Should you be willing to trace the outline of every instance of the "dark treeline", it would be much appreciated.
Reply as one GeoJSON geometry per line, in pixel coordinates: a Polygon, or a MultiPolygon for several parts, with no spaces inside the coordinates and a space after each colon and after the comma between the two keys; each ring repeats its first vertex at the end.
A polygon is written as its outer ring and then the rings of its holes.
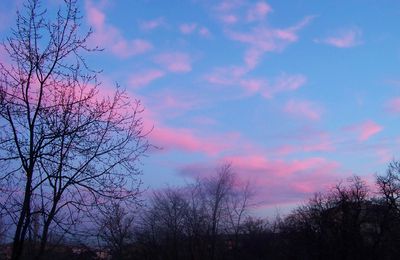
{"type": "Polygon", "coordinates": [[[282,218],[276,217],[273,221],[249,216],[251,190],[248,185],[242,185],[236,181],[229,166],[222,167],[215,176],[199,180],[195,183],[183,188],[170,188],[154,193],[147,206],[141,210],[143,214],[134,221],[126,215],[122,216],[118,210],[108,217],[109,227],[117,224],[121,229],[115,227],[111,230],[121,230],[117,236],[105,236],[111,254],[117,259],[182,259],[397,259],[400,253],[400,206],[398,201],[400,194],[400,162],[391,162],[385,175],[376,176],[376,187],[368,187],[362,179],[356,176],[340,182],[325,192],[316,194],[305,204],[296,208],[289,214],[282,218]],[[127,222],[133,225],[122,225],[127,222]]]}
{"type": "MultiPolygon", "coordinates": [[[[385,174],[376,177],[375,187],[368,187],[360,177],[355,176],[338,183],[323,193],[317,193],[304,204],[294,209],[285,216],[271,219],[251,217],[250,210],[255,205],[251,203],[253,195],[252,190],[248,184],[239,182],[229,164],[218,169],[215,175],[200,179],[183,187],[168,188],[154,192],[150,198],[140,207],[133,209],[115,202],[97,218],[96,233],[98,244],[85,247],[78,247],[81,251],[72,252],[74,246],[70,246],[69,259],[100,259],[102,255],[107,259],[216,259],[393,259],[397,259],[400,252],[400,205],[398,201],[400,194],[400,162],[392,162],[385,174]]],[[[53,258],[57,250],[48,250],[48,257],[53,258]]],[[[66,251],[62,251],[60,259],[67,256],[66,251]]]]}
{"type": "Polygon", "coordinates": [[[179,188],[169,188],[155,192],[143,206],[133,211],[115,203],[99,220],[98,236],[102,248],[106,248],[109,255],[114,259],[335,259],[397,259],[400,252],[400,209],[398,201],[400,193],[400,162],[392,162],[385,175],[377,176],[375,187],[368,187],[362,179],[356,176],[340,182],[325,192],[316,194],[306,203],[292,210],[290,214],[270,220],[252,217],[249,211],[253,205],[250,202],[253,194],[249,185],[238,182],[229,165],[221,167],[214,175],[179,188]]]}

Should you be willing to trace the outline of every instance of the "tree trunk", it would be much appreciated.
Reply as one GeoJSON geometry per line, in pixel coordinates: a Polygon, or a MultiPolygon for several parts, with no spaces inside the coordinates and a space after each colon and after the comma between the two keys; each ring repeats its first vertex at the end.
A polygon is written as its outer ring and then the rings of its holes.
{"type": "Polygon", "coordinates": [[[30,217],[30,210],[31,192],[32,174],[27,174],[27,182],[25,188],[25,193],[23,205],[19,218],[16,229],[13,241],[12,254],[11,258],[12,260],[16,260],[20,259],[23,250],[23,246],[27,229],[28,229],[30,217]]]}

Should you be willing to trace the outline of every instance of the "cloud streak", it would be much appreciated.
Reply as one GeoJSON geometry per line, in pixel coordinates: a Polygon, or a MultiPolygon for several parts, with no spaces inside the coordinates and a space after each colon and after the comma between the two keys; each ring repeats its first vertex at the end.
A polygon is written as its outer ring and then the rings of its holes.
{"type": "Polygon", "coordinates": [[[154,19],[145,21],[141,21],[139,25],[140,29],[144,31],[149,31],[154,30],[158,28],[166,25],[166,23],[164,17],[159,17],[154,19]]]}
{"type": "Polygon", "coordinates": [[[254,27],[249,31],[241,31],[227,30],[226,32],[228,37],[233,40],[246,44],[248,47],[245,53],[244,61],[249,69],[254,69],[259,63],[263,55],[268,52],[281,52],[291,43],[298,41],[298,32],[307,25],[314,19],[314,16],[307,16],[295,25],[287,28],[281,29],[267,27],[264,25],[258,25],[254,27]]]}
{"type": "Polygon", "coordinates": [[[197,24],[195,23],[184,23],[179,26],[179,28],[181,32],[181,33],[185,34],[189,34],[193,33],[196,29],[197,28],[197,24]]]}
{"type": "Polygon", "coordinates": [[[170,72],[177,73],[186,73],[191,71],[192,69],[191,62],[192,62],[191,58],[188,54],[180,52],[171,52],[167,53],[164,53],[159,55],[154,58],[154,62],[158,64],[170,72]]]}
{"type": "Polygon", "coordinates": [[[361,37],[362,39],[362,31],[358,28],[350,28],[352,29],[347,29],[338,31],[338,32],[331,36],[321,39],[316,39],[315,42],[318,43],[322,43],[333,46],[339,48],[349,48],[357,46],[363,43],[361,37]]]}
{"type": "Polygon", "coordinates": [[[400,97],[396,97],[387,101],[386,106],[387,110],[392,113],[397,114],[399,114],[400,112],[400,97]]]}
{"type": "Polygon", "coordinates": [[[272,9],[270,5],[269,6],[266,2],[260,1],[262,2],[258,2],[251,7],[247,12],[247,20],[250,22],[254,21],[261,20],[265,19],[266,15],[271,12],[272,12],[272,9]]]}
{"type": "Polygon", "coordinates": [[[380,125],[371,120],[367,120],[367,121],[357,124],[351,126],[346,128],[349,131],[357,133],[359,141],[363,142],[368,140],[383,130],[383,126],[380,125]]]}
{"type": "Polygon", "coordinates": [[[91,44],[96,45],[100,44],[100,45],[110,51],[117,56],[121,58],[127,58],[148,52],[153,48],[151,43],[143,39],[135,39],[129,40],[125,39],[120,31],[115,27],[106,23],[106,17],[103,11],[97,7],[93,5],[91,1],[86,1],[86,9],[88,22],[94,29],[94,33],[91,39],[91,44]]]}
{"type": "Polygon", "coordinates": [[[149,84],[157,79],[162,78],[165,74],[166,73],[160,70],[146,70],[148,71],[143,71],[143,72],[131,75],[129,81],[130,85],[136,88],[145,86],[149,84]]]}
{"type": "Polygon", "coordinates": [[[204,77],[206,81],[212,84],[230,86],[238,86],[245,90],[247,94],[252,94],[259,93],[264,97],[269,99],[274,97],[277,95],[282,93],[295,91],[301,87],[306,84],[307,80],[306,76],[299,74],[292,74],[282,73],[278,75],[271,79],[261,78],[254,78],[244,76],[247,72],[244,68],[240,67],[228,67],[226,68],[220,68],[214,69],[214,71],[204,77]]]}
{"type": "Polygon", "coordinates": [[[302,118],[305,118],[311,120],[319,120],[321,117],[322,111],[321,107],[314,103],[307,100],[290,100],[285,104],[284,109],[284,111],[289,114],[302,118]]]}

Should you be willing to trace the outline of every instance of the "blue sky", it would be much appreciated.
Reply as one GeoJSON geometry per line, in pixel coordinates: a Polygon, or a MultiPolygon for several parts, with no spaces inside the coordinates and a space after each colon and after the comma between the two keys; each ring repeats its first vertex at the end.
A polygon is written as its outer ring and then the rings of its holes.
{"type": "MultiPolygon", "coordinates": [[[[258,198],[268,207],[297,203],[342,179],[355,174],[363,176],[372,185],[375,173],[382,173],[390,160],[398,157],[400,100],[400,2],[394,1],[306,1],[189,0],[185,1],[141,0],[132,1],[86,0],[80,2],[84,26],[94,30],[90,44],[105,48],[103,52],[90,55],[87,60],[95,69],[104,69],[101,77],[104,89],[110,89],[117,82],[135,98],[140,98],[145,108],[144,119],[148,128],[155,126],[148,140],[162,149],[153,151],[142,162],[144,186],[156,189],[167,185],[180,185],[199,175],[209,175],[219,164],[230,163],[240,179],[251,181],[259,193],[258,198]]],[[[0,4],[0,35],[4,38],[13,24],[14,12],[23,2],[6,0],[0,4]]],[[[60,0],[48,0],[43,2],[50,12],[60,4],[60,0]]],[[[0,57],[5,60],[3,49],[0,57]]]]}

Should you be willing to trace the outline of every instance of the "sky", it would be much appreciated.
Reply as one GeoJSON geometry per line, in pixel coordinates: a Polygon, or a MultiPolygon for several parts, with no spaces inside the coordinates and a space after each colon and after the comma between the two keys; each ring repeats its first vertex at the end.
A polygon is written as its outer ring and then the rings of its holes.
{"type": "MultiPolygon", "coordinates": [[[[83,18],[82,27],[94,29],[89,44],[101,46],[105,50],[88,56],[87,61],[92,68],[104,70],[101,75],[102,87],[108,89],[118,83],[134,98],[140,99],[145,109],[143,116],[147,129],[154,128],[147,138],[159,149],[153,149],[141,162],[143,187],[151,189],[183,185],[197,177],[212,174],[217,167],[229,162],[240,180],[251,182],[261,206],[266,209],[285,207],[303,202],[315,192],[324,190],[341,180],[353,175],[360,175],[372,186],[375,174],[383,174],[388,163],[398,157],[400,138],[400,2],[393,0],[382,1],[370,0],[323,1],[317,0],[281,0],[261,1],[239,0],[81,0],[79,5],[83,18]]],[[[13,25],[17,8],[21,8],[23,0],[3,0],[0,4],[0,36],[3,40],[13,25]]],[[[44,4],[50,12],[60,5],[61,0],[45,0],[44,4]]]]}

